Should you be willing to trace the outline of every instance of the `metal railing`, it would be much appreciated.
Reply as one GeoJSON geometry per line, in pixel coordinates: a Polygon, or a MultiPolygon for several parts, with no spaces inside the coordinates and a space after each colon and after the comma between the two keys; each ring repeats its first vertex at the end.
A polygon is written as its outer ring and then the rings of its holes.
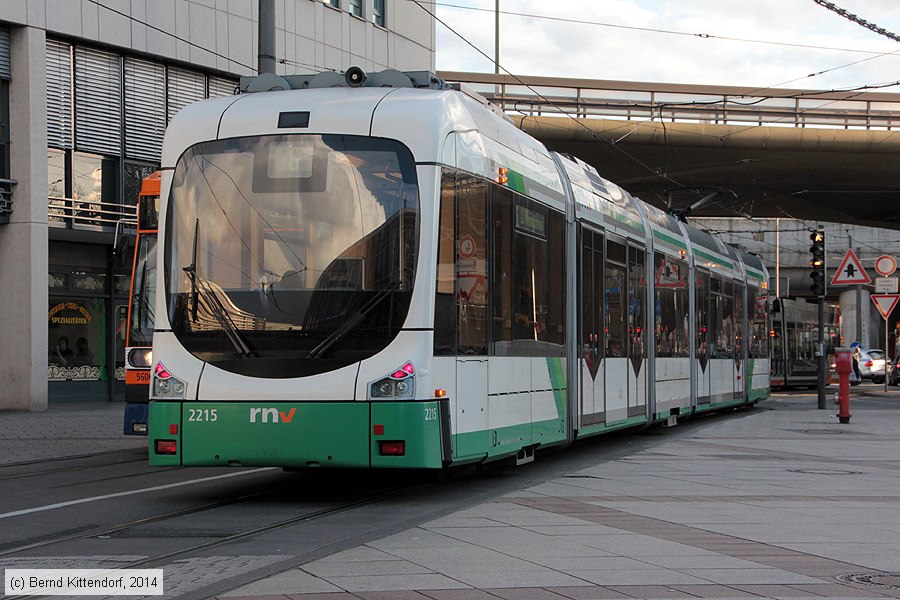
{"type": "Polygon", "coordinates": [[[82,225],[115,229],[118,223],[124,219],[133,220],[137,219],[137,206],[89,200],[58,197],[49,197],[48,202],[48,218],[51,226],[69,228],[82,225]]]}
{"type": "Polygon", "coordinates": [[[875,130],[900,129],[900,93],[849,91],[842,92],[792,89],[650,83],[524,76],[515,78],[508,75],[458,72],[438,72],[445,81],[462,83],[511,115],[546,116],[566,115],[578,118],[592,118],[736,125],[755,125],[875,130]]]}
{"type": "Polygon", "coordinates": [[[0,178],[0,224],[5,224],[9,223],[9,218],[12,211],[12,186],[18,184],[16,180],[0,178]]]}

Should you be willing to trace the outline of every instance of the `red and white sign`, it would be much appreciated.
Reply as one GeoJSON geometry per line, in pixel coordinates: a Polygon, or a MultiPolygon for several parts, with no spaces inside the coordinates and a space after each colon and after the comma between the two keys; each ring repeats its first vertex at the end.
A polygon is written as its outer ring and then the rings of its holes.
{"type": "Polygon", "coordinates": [[[460,258],[465,259],[469,259],[475,256],[477,248],[475,240],[469,235],[463,235],[459,241],[459,250],[460,258]]]}
{"type": "Polygon", "coordinates": [[[686,288],[684,276],[681,270],[681,266],[678,262],[668,261],[664,258],[660,261],[660,265],[656,272],[655,281],[656,286],[662,288],[686,288]]]}
{"type": "Polygon", "coordinates": [[[887,320],[890,314],[897,304],[900,299],[900,294],[872,294],[870,299],[875,303],[876,307],[884,319],[887,320]]]}
{"type": "Polygon", "coordinates": [[[866,284],[871,283],[871,280],[852,249],[849,249],[843,259],[832,280],[831,285],[845,285],[866,284]]]}
{"type": "Polygon", "coordinates": [[[886,277],[892,274],[896,270],[897,266],[896,260],[892,256],[886,255],[882,255],[877,258],[875,262],[875,269],[878,274],[886,277]]]}

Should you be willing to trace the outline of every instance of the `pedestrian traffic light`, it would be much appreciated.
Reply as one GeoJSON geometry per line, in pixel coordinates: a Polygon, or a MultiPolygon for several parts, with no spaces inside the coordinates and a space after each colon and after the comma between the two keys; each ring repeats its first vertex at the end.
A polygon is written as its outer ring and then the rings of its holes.
{"type": "Polygon", "coordinates": [[[812,257],[809,262],[811,270],[809,275],[812,281],[810,288],[814,295],[820,297],[824,297],[826,293],[826,250],[825,231],[822,229],[818,229],[810,234],[810,239],[812,243],[810,251],[812,257]]]}

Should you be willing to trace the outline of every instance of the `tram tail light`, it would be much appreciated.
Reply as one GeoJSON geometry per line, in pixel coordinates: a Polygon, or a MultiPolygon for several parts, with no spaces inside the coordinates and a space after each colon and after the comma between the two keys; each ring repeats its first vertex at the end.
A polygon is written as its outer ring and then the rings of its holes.
{"type": "Polygon", "coordinates": [[[387,456],[405,456],[405,441],[400,440],[398,441],[379,441],[379,454],[387,456]]]}
{"type": "Polygon", "coordinates": [[[156,364],[152,378],[152,397],[163,399],[185,399],[187,384],[176,377],[160,362],[156,364]]]}
{"type": "Polygon", "coordinates": [[[161,455],[173,455],[177,454],[177,442],[174,440],[156,440],[155,444],[155,448],[156,454],[161,455]]]}

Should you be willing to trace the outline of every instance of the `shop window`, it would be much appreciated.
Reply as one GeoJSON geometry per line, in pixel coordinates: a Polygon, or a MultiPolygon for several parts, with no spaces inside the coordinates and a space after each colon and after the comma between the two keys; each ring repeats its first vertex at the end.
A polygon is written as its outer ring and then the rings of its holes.
{"type": "Polygon", "coordinates": [[[125,355],[127,324],[128,304],[117,304],[115,307],[116,312],[115,357],[115,380],[120,381],[125,381],[125,355]]]}
{"type": "Polygon", "coordinates": [[[48,286],[50,292],[65,292],[68,288],[68,274],[59,272],[50,272],[48,278],[48,286]]]}
{"type": "Polygon", "coordinates": [[[81,272],[76,272],[71,274],[71,289],[79,293],[101,294],[107,292],[107,275],[103,273],[81,272]]]}
{"type": "Polygon", "coordinates": [[[48,319],[48,378],[53,381],[104,381],[108,379],[106,368],[106,300],[98,298],[51,297],[49,302],[48,319]]]}

